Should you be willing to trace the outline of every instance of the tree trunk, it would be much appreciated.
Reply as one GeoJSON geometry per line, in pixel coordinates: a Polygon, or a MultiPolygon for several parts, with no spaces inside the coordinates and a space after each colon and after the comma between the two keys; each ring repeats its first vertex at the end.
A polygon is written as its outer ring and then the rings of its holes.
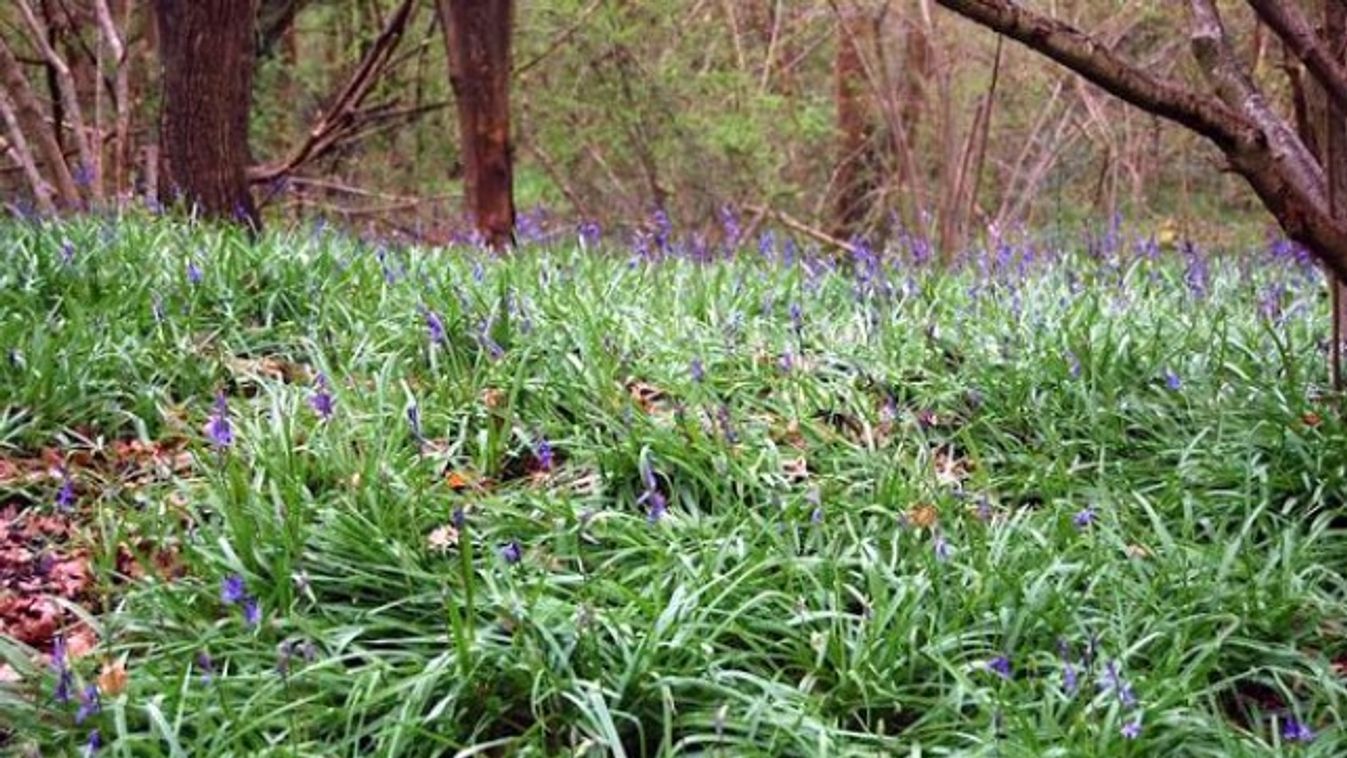
{"type": "Polygon", "coordinates": [[[161,153],[169,197],[179,197],[197,212],[208,217],[237,220],[258,231],[261,222],[249,190],[246,169],[250,162],[248,135],[254,49],[254,0],[155,0],[162,68],[161,153]]]}
{"type": "Polygon", "coordinates": [[[835,114],[838,139],[838,161],[834,180],[833,213],[831,235],[846,240],[858,232],[865,218],[867,188],[867,135],[868,117],[864,95],[864,65],[856,36],[857,31],[848,11],[838,13],[836,29],[837,45],[834,62],[835,114]]]}
{"type": "Polygon", "coordinates": [[[504,250],[512,241],[515,218],[512,190],[512,146],[510,136],[509,88],[511,69],[510,49],[513,17],[513,0],[438,0],[437,5],[446,44],[450,82],[455,96],[460,135],[466,206],[484,242],[496,250],[504,250]]]}
{"type": "Polygon", "coordinates": [[[0,84],[8,94],[14,117],[13,130],[22,132],[24,140],[35,146],[36,153],[42,158],[55,189],[58,203],[62,209],[77,209],[81,204],[81,197],[57,139],[56,130],[47,124],[36,96],[32,90],[19,61],[0,35],[0,84]]]}
{"type": "MultiPolygon", "coordinates": [[[[1347,227],[1347,114],[1337,101],[1320,88],[1324,106],[1323,115],[1324,131],[1321,161],[1327,178],[1330,212],[1339,223],[1347,227]]],[[[1347,283],[1342,277],[1329,273],[1329,285],[1332,289],[1333,327],[1332,331],[1331,370],[1334,389],[1339,391],[1343,390],[1343,348],[1347,333],[1347,283]]],[[[1321,38],[1329,45],[1329,52],[1339,64],[1347,63],[1347,4],[1338,0],[1321,0],[1324,28],[1321,38]]]]}

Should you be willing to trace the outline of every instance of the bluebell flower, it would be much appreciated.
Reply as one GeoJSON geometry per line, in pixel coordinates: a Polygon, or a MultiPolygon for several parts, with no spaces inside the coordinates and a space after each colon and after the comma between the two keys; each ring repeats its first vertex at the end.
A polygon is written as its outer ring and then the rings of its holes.
{"type": "Polygon", "coordinates": [[[227,605],[233,605],[243,601],[247,597],[245,581],[241,575],[237,574],[231,574],[222,579],[221,586],[220,597],[222,602],[227,605]]]}
{"type": "Polygon", "coordinates": [[[950,557],[952,553],[952,549],[947,540],[941,535],[937,534],[934,539],[933,549],[935,556],[939,561],[947,561],[950,557]]]}
{"type": "Polygon", "coordinates": [[[74,256],[74,247],[72,242],[67,238],[62,238],[60,253],[61,260],[64,265],[69,265],[73,262],[74,256]]]}
{"type": "Polygon", "coordinates": [[[90,731],[83,748],[83,754],[85,758],[89,758],[94,755],[102,748],[101,732],[95,728],[90,731]]]}
{"type": "Polygon", "coordinates": [[[67,471],[63,476],[62,484],[58,492],[55,500],[55,504],[58,509],[63,512],[70,512],[76,502],[76,497],[72,480],[67,471]]]}
{"type": "Polygon", "coordinates": [[[596,221],[590,220],[581,223],[578,228],[578,238],[582,248],[588,250],[597,247],[601,240],[601,229],[599,225],[596,221]]]}
{"type": "Polygon", "coordinates": [[[1139,737],[1142,730],[1141,715],[1137,714],[1134,718],[1124,723],[1120,729],[1120,733],[1126,740],[1134,740],[1139,737]]]}
{"type": "Polygon", "coordinates": [[[1114,692],[1122,706],[1128,708],[1134,707],[1139,704],[1132,687],[1121,675],[1116,659],[1106,663],[1103,679],[1099,685],[1102,690],[1114,692]]]}
{"type": "Polygon", "coordinates": [[[450,520],[454,528],[460,531],[466,526],[466,514],[465,510],[461,505],[453,509],[450,520]]]}
{"type": "Polygon", "coordinates": [[[89,683],[79,694],[80,703],[75,716],[75,724],[80,725],[91,716],[98,714],[101,710],[101,701],[96,684],[89,683]]]}
{"type": "Polygon", "coordinates": [[[727,405],[722,404],[718,410],[718,420],[723,434],[727,443],[731,445],[737,444],[738,437],[733,425],[730,409],[727,405]]]}
{"type": "Polygon", "coordinates": [[[197,285],[201,283],[204,277],[203,273],[194,260],[189,259],[187,267],[187,276],[188,282],[192,285],[197,285]]]}
{"type": "Polygon", "coordinates": [[[1096,514],[1092,507],[1087,507],[1077,513],[1073,518],[1073,522],[1078,529],[1085,529],[1092,525],[1096,519],[1096,514]]]}
{"type": "Polygon", "coordinates": [[[406,415],[413,437],[419,441],[423,439],[420,413],[417,405],[413,403],[406,409],[406,415]]]}
{"type": "Polygon", "coordinates": [[[543,438],[538,442],[535,452],[535,455],[539,469],[543,471],[552,471],[554,464],[554,452],[552,447],[547,439],[543,438]]]}
{"type": "Polygon", "coordinates": [[[667,501],[663,494],[657,490],[652,489],[643,494],[638,503],[644,502],[648,504],[647,519],[652,524],[656,523],[662,519],[667,512],[667,501]]]}
{"type": "Polygon", "coordinates": [[[323,422],[330,420],[334,412],[334,400],[331,394],[327,379],[324,374],[320,373],[316,377],[314,390],[308,400],[309,405],[323,422]]]}
{"type": "Polygon", "coordinates": [[[987,663],[987,669],[1003,679],[1009,680],[1012,676],[1012,665],[1010,659],[1005,656],[997,656],[987,663]]]}
{"type": "Polygon", "coordinates": [[[212,659],[208,651],[203,650],[198,653],[196,660],[196,665],[200,673],[200,677],[203,684],[209,684],[212,680],[215,673],[214,664],[212,659]]]}
{"type": "Polygon", "coordinates": [[[1172,370],[1166,369],[1164,373],[1165,386],[1172,391],[1177,391],[1181,389],[1182,385],[1182,379],[1174,372],[1172,370]]]}
{"type": "Polygon", "coordinates": [[[243,606],[244,620],[246,625],[251,628],[255,628],[261,623],[262,617],[262,609],[258,600],[253,597],[246,597],[243,602],[243,606]]]}
{"type": "Polygon", "coordinates": [[[423,315],[427,328],[430,341],[434,344],[443,344],[447,341],[447,337],[444,324],[439,315],[426,307],[423,311],[423,315]]]}
{"type": "Polygon", "coordinates": [[[512,540],[500,548],[500,555],[506,563],[511,565],[519,563],[522,559],[523,555],[521,545],[516,541],[512,540]]]}
{"type": "Polygon", "coordinates": [[[792,303],[789,307],[789,314],[793,329],[798,337],[802,333],[803,327],[803,315],[802,308],[799,303],[792,303]]]}
{"type": "Polygon", "coordinates": [[[66,643],[63,636],[56,636],[53,642],[53,650],[51,656],[51,665],[57,676],[57,681],[53,694],[54,699],[60,703],[68,703],[72,697],[73,675],[69,668],[66,643]]]}
{"type": "Polygon", "coordinates": [[[229,418],[229,412],[226,397],[223,392],[219,392],[216,397],[213,412],[206,427],[206,435],[215,447],[222,450],[231,446],[234,440],[233,430],[229,418]]]}
{"type": "Polygon", "coordinates": [[[1310,743],[1315,739],[1316,735],[1311,727],[1293,716],[1288,716],[1282,723],[1282,738],[1288,742],[1310,743]]]}
{"type": "Polygon", "coordinates": [[[693,358],[690,364],[690,374],[694,382],[701,383],[705,380],[705,373],[703,364],[700,358],[693,358]]]}

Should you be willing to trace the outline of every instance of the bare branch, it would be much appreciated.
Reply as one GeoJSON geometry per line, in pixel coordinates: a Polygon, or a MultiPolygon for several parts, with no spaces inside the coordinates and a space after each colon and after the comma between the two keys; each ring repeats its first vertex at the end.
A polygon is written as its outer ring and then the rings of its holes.
{"type": "Polygon", "coordinates": [[[1223,147],[1253,138],[1250,126],[1243,117],[1215,99],[1158,78],[1130,63],[1100,41],[1071,25],[1005,0],[935,0],[938,4],[995,31],[999,32],[1058,62],[1114,95],[1138,107],[1192,129],[1223,147]]]}
{"type": "Polygon", "coordinates": [[[1268,27],[1272,29],[1296,57],[1301,60],[1334,100],[1339,108],[1347,111],[1347,69],[1342,66],[1295,4],[1281,0],[1246,0],[1268,27]]]}
{"type": "Polygon", "coordinates": [[[53,130],[45,122],[35,95],[18,61],[2,35],[0,35],[0,80],[12,104],[14,120],[11,130],[16,134],[22,133],[27,140],[34,143],[52,175],[61,207],[76,208],[81,204],[80,195],[53,130]]]}
{"type": "MultiPolygon", "coordinates": [[[[32,38],[47,63],[55,72],[60,96],[66,116],[70,121],[71,129],[84,171],[93,173],[88,186],[95,197],[99,197],[101,185],[98,169],[99,165],[98,156],[94,153],[84,121],[73,76],[68,65],[58,52],[49,43],[45,26],[33,11],[27,0],[17,0],[18,7],[32,33],[32,38]]],[[[56,128],[60,129],[62,125],[57,123],[56,128]]]]}

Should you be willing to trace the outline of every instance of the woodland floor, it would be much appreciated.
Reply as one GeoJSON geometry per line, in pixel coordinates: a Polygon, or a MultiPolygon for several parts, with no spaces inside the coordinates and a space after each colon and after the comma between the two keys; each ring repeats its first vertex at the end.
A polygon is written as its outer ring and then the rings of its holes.
{"type": "Polygon", "coordinates": [[[0,749],[63,755],[91,742],[121,755],[616,754],[833,755],[922,751],[1016,755],[1347,754],[1347,550],[1342,512],[1347,476],[1347,431],[1326,388],[1326,307],[1318,275],[1283,245],[1245,250],[1159,249],[1121,230],[971,250],[955,273],[940,271],[907,248],[840,262],[767,238],[731,257],[579,250],[571,238],[531,243],[506,260],[475,252],[372,245],[317,228],[269,234],[256,245],[235,234],[146,218],[61,224],[7,223],[0,230],[0,749]]]}

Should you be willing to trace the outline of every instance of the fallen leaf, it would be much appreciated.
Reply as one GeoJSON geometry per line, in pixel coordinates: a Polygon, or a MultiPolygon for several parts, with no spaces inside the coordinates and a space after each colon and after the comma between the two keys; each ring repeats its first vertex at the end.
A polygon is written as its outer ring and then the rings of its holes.
{"type": "Polygon", "coordinates": [[[427,539],[429,547],[434,550],[445,551],[458,544],[459,536],[458,530],[452,525],[447,524],[437,528],[431,532],[427,539]]]}
{"type": "Polygon", "coordinates": [[[123,663],[119,662],[105,662],[97,679],[97,686],[101,693],[108,696],[116,696],[125,690],[128,682],[128,674],[123,663]]]}
{"type": "Polygon", "coordinates": [[[917,528],[928,529],[933,527],[937,524],[939,515],[938,509],[934,505],[927,503],[920,503],[910,507],[906,514],[909,523],[917,528]]]}
{"type": "Polygon", "coordinates": [[[1322,419],[1320,415],[1313,411],[1307,411],[1302,414],[1301,419],[1306,426],[1312,428],[1316,428],[1322,423],[1322,419]]]}

